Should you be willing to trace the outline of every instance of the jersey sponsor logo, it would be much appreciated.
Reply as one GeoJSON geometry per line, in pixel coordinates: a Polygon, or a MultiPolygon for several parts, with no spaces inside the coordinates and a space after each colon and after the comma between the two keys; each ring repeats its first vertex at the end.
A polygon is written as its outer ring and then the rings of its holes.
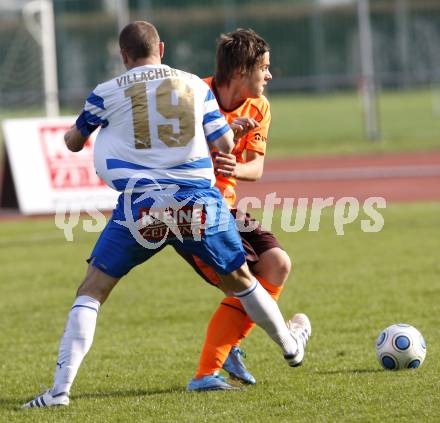
{"type": "MultiPolygon", "coordinates": [[[[150,249],[157,249],[167,242],[170,231],[179,241],[183,242],[184,238],[180,230],[178,223],[187,225],[188,213],[179,214],[175,212],[190,206],[193,208],[191,215],[192,234],[195,241],[200,241],[203,233],[202,223],[206,224],[206,213],[203,198],[193,202],[193,195],[189,194],[180,200],[175,197],[180,188],[178,185],[168,185],[163,187],[156,181],[155,183],[156,189],[142,193],[140,197],[133,198],[133,190],[137,183],[144,175],[138,174],[130,178],[123,196],[123,212],[126,220],[116,220],[114,221],[124,227],[128,228],[131,234],[138,243],[145,248],[150,249]],[[155,230],[151,232],[152,240],[149,240],[148,226],[158,224],[162,221],[165,225],[165,229],[155,230]],[[140,206],[136,209],[142,212],[133,212],[133,207],[146,200],[149,204],[147,208],[140,206]],[[145,238],[144,236],[145,228],[147,230],[145,238]],[[199,214],[196,210],[200,210],[199,214]]],[[[224,226],[221,221],[219,225],[220,230],[225,230],[224,226]]]]}
{"type": "Polygon", "coordinates": [[[56,125],[52,126],[48,125],[39,127],[39,138],[45,160],[46,161],[49,178],[52,188],[59,190],[77,188],[91,188],[105,186],[105,184],[96,174],[93,161],[93,145],[89,138],[81,152],[73,153],[66,148],[63,137],[69,126],[56,125]]]}
{"type": "Polygon", "coordinates": [[[259,133],[255,133],[253,136],[254,140],[258,141],[267,142],[267,137],[266,137],[259,133]]]}
{"type": "Polygon", "coordinates": [[[156,242],[165,239],[181,238],[200,239],[204,234],[204,225],[206,221],[206,210],[204,204],[193,204],[184,206],[178,209],[174,209],[170,207],[164,208],[141,208],[139,211],[139,218],[142,227],[139,231],[143,238],[151,242],[156,242]]]}

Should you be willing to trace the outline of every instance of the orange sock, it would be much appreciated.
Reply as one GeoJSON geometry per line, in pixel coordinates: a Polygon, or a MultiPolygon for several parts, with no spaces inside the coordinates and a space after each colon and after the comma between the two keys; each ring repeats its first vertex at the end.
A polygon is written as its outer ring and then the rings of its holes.
{"type": "MultiPolygon", "coordinates": [[[[223,300],[211,319],[209,323],[197,370],[195,377],[199,378],[203,376],[210,375],[221,369],[233,345],[237,345],[243,338],[247,336],[255,324],[247,315],[238,299],[234,297],[228,297],[223,300]]],[[[277,287],[271,284],[260,277],[257,278],[261,284],[275,300],[277,300],[284,286],[277,287]]]]}
{"type": "Polygon", "coordinates": [[[280,286],[276,286],[270,283],[266,280],[260,276],[255,276],[260,283],[266,290],[271,296],[275,301],[278,301],[280,295],[284,287],[284,283],[280,286]]]}

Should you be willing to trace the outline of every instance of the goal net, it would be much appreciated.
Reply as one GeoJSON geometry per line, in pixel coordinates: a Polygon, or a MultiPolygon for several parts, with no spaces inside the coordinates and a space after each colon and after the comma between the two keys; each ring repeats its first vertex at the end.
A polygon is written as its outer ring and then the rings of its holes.
{"type": "MultiPolygon", "coordinates": [[[[47,16],[47,8],[52,6],[49,0],[35,0],[31,1],[17,0],[1,0],[0,5],[0,109],[4,112],[13,112],[23,110],[35,110],[48,112],[48,100],[52,108],[49,114],[56,115],[58,111],[56,60],[54,51],[48,51],[53,57],[48,59],[47,45],[51,30],[44,32],[44,26],[52,16],[47,16]],[[48,63],[52,68],[48,73],[48,63]]],[[[54,46],[54,39],[49,39],[49,43],[54,46]]]]}

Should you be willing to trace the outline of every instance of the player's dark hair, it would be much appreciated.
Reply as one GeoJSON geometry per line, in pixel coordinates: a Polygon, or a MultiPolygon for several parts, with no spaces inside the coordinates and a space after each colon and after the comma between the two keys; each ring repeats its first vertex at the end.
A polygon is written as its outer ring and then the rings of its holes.
{"type": "Polygon", "coordinates": [[[240,28],[236,30],[220,36],[217,45],[215,79],[216,85],[228,85],[234,73],[238,71],[241,75],[245,75],[251,73],[254,67],[265,53],[270,50],[268,43],[261,37],[251,29],[244,29],[240,28]]]}
{"type": "Polygon", "coordinates": [[[144,21],[134,21],[123,28],[119,36],[119,43],[120,49],[125,51],[132,60],[136,60],[140,58],[146,58],[157,53],[160,40],[159,35],[154,25],[144,21]]]}

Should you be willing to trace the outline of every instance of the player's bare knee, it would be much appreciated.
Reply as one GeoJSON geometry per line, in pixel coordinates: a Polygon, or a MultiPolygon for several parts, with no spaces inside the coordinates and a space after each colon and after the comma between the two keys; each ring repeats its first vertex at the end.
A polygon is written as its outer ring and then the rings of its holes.
{"type": "Polygon", "coordinates": [[[246,263],[238,269],[232,272],[227,275],[221,275],[222,284],[222,289],[225,291],[240,292],[248,288],[252,285],[254,279],[246,263]]]}
{"type": "Polygon", "coordinates": [[[87,272],[86,276],[84,280],[80,286],[77,291],[77,296],[85,295],[93,298],[103,304],[109,295],[119,279],[107,275],[95,267],[94,266],[90,266],[87,272]]]}
{"type": "Polygon", "coordinates": [[[278,266],[280,279],[284,282],[286,281],[291,271],[292,267],[292,263],[290,258],[286,252],[282,250],[281,249],[281,253],[277,254],[278,258],[277,262],[278,266]]]}
{"type": "Polygon", "coordinates": [[[254,278],[251,273],[247,264],[245,264],[235,271],[237,279],[238,279],[243,282],[242,283],[246,285],[246,289],[252,285],[254,278]]]}
{"type": "Polygon", "coordinates": [[[106,292],[96,288],[98,287],[85,285],[82,284],[77,291],[77,297],[82,296],[87,296],[92,298],[96,300],[101,304],[105,301],[108,296],[109,293],[106,292]]]}
{"type": "Polygon", "coordinates": [[[286,252],[279,248],[274,248],[267,251],[260,256],[259,262],[255,265],[253,269],[256,275],[260,276],[272,284],[279,286],[283,284],[287,279],[292,268],[292,264],[290,258],[286,252]]]}

